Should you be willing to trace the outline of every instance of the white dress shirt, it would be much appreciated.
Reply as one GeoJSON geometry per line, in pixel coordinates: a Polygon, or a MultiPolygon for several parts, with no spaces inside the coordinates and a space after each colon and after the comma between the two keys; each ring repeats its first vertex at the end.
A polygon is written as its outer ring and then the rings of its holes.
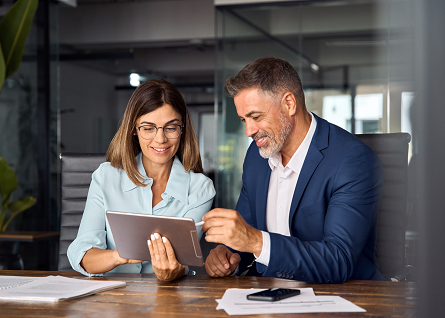
{"type": "Polygon", "coordinates": [[[270,258],[270,239],[269,232],[290,236],[289,219],[290,208],[297,181],[316,128],[316,121],[312,113],[308,113],[311,115],[311,124],[307,134],[299,147],[285,167],[282,164],[282,156],[280,152],[269,158],[268,162],[271,170],[267,201],[266,222],[268,233],[262,230],[263,240],[262,252],[256,259],[256,261],[267,266],[270,258]]]}

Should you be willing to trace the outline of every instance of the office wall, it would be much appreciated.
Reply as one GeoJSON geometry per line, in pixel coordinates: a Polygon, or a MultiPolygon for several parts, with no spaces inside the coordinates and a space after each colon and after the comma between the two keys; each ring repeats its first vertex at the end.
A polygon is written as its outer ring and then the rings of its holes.
{"type": "Polygon", "coordinates": [[[73,45],[119,43],[125,44],[134,43],[142,43],[158,41],[163,42],[206,38],[213,39],[214,33],[214,27],[213,0],[183,0],[181,1],[149,1],[94,3],[82,4],[75,8],[66,7],[60,9],[60,31],[61,43],[73,45]],[[73,28],[74,24],[78,27],[73,28]]]}
{"type": "Polygon", "coordinates": [[[71,152],[105,152],[114,133],[118,122],[117,106],[117,98],[115,88],[116,80],[115,76],[99,71],[81,66],[74,63],[60,62],[60,83],[61,137],[62,151],[71,152]]]}

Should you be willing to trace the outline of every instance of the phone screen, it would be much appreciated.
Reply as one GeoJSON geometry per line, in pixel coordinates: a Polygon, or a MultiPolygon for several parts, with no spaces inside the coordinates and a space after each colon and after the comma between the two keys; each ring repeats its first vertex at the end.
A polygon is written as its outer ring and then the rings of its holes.
{"type": "Polygon", "coordinates": [[[247,295],[247,299],[250,300],[276,301],[301,294],[299,289],[289,289],[277,288],[273,288],[247,295]]]}

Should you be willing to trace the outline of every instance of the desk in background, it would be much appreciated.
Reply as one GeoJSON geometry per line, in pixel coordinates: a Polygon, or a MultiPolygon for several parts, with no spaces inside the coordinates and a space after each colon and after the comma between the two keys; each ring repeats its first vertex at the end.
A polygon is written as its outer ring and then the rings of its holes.
{"type": "MultiPolygon", "coordinates": [[[[33,231],[31,232],[18,231],[14,232],[5,232],[0,234],[0,244],[5,241],[8,246],[4,252],[0,256],[0,269],[25,269],[24,263],[19,251],[19,244],[23,242],[33,243],[37,242],[54,240],[59,238],[59,232],[51,232],[33,231]]],[[[39,263],[43,264],[49,257],[49,247],[34,253],[37,257],[37,264],[30,268],[45,269],[52,269],[50,268],[40,268],[39,263]]]]}
{"type": "MultiPolygon", "coordinates": [[[[107,291],[91,296],[55,303],[23,301],[10,301],[0,300],[0,317],[7,317],[120,317],[131,318],[140,316],[155,317],[229,317],[224,310],[216,310],[217,303],[214,299],[220,299],[227,288],[264,288],[279,287],[292,288],[313,287],[316,295],[332,295],[340,296],[367,310],[367,313],[332,313],[298,314],[298,318],[313,317],[409,317],[415,316],[415,302],[416,283],[403,282],[399,283],[367,281],[350,281],[343,284],[314,284],[274,278],[260,277],[238,277],[212,278],[203,275],[187,276],[174,282],[161,282],[152,274],[113,274],[99,279],[126,281],[127,287],[107,291]]],[[[89,279],[75,272],[37,271],[0,271],[0,275],[19,276],[37,276],[60,275],[69,277],[89,279]]],[[[292,317],[292,314],[278,314],[276,315],[258,315],[241,317],[292,317]]]]}

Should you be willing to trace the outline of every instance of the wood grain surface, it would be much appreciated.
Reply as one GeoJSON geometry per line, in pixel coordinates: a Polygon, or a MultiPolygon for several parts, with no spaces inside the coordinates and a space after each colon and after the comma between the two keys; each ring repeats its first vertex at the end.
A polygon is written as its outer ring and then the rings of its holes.
{"type": "Polygon", "coordinates": [[[123,317],[127,318],[140,317],[229,317],[224,310],[216,310],[217,303],[214,299],[220,299],[227,288],[267,288],[276,287],[293,288],[312,287],[316,295],[333,295],[342,297],[367,310],[367,313],[324,313],[257,315],[241,317],[291,317],[296,316],[300,318],[311,317],[414,317],[416,305],[416,283],[400,283],[365,281],[349,281],[343,284],[314,284],[275,278],[259,277],[238,277],[212,278],[203,275],[187,276],[172,282],[160,282],[153,274],[116,274],[99,277],[89,278],[74,272],[26,271],[0,271],[0,275],[19,276],[40,276],[57,275],[82,279],[109,280],[127,281],[127,286],[76,299],[53,303],[32,301],[14,301],[0,300],[0,317],[123,317]]]}

